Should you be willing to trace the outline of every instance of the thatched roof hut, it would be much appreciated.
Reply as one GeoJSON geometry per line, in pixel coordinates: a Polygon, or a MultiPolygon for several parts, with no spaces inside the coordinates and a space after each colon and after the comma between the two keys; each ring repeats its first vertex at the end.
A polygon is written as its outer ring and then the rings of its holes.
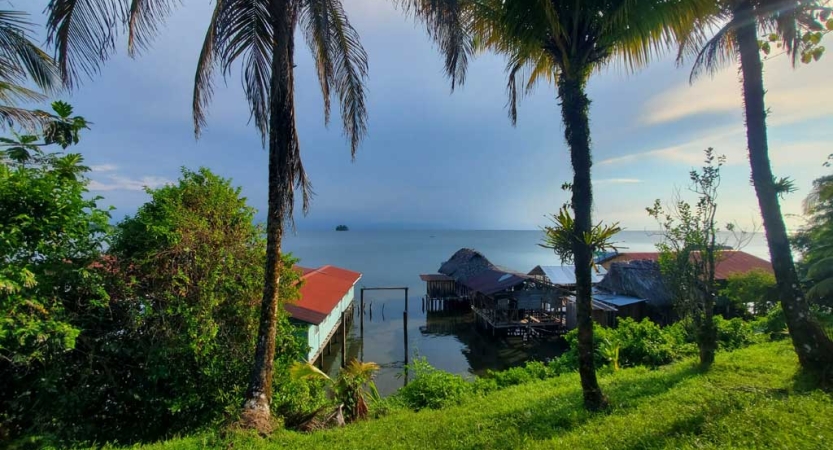
{"type": "Polygon", "coordinates": [[[447,261],[442,264],[439,270],[440,273],[453,277],[456,281],[461,282],[490,270],[498,270],[498,267],[492,263],[481,253],[475,250],[467,248],[464,248],[459,250],[447,261]]]}
{"type": "Polygon", "coordinates": [[[625,262],[615,262],[611,264],[607,274],[598,287],[614,294],[625,295],[645,299],[649,304],[660,307],[671,305],[673,300],[672,294],[665,284],[660,271],[659,265],[656,261],[644,260],[636,260],[625,262]]]}

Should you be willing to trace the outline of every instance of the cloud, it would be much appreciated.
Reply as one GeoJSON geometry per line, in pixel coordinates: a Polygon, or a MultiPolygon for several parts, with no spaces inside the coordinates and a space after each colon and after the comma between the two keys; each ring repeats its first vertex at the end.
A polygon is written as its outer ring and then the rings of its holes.
{"type": "Polygon", "coordinates": [[[703,163],[703,150],[709,147],[715,147],[717,154],[725,154],[727,158],[727,164],[745,163],[745,147],[743,129],[735,126],[731,126],[710,131],[708,136],[691,140],[683,143],[601,160],[597,165],[621,165],[647,159],[662,159],[668,161],[682,163],[689,165],[697,165],[703,163]]]}
{"type": "MultiPolygon", "coordinates": [[[[833,114],[833,105],[829,100],[833,94],[833,83],[829,82],[828,78],[833,66],[829,58],[824,58],[808,66],[802,66],[794,70],[786,57],[777,57],[765,63],[765,86],[767,90],[766,105],[771,111],[769,125],[789,124],[833,114]]],[[[655,125],[678,121],[692,116],[714,114],[742,114],[742,101],[741,86],[736,69],[732,67],[720,72],[712,79],[704,78],[691,85],[684,83],[657,93],[646,102],[643,108],[642,125],[655,125]]]]}
{"type": "Polygon", "coordinates": [[[112,172],[117,170],[118,166],[114,164],[102,164],[100,165],[94,165],[90,166],[91,171],[96,172],[112,172]]]}
{"type": "Polygon", "coordinates": [[[137,179],[116,175],[108,175],[105,181],[91,180],[88,186],[90,191],[142,191],[146,188],[157,188],[168,184],[172,184],[172,181],[162,177],[150,176],[145,176],[137,179]]]}
{"type": "Polygon", "coordinates": [[[594,181],[594,184],[632,184],[641,183],[644,181],[640,179],[630,178],[610,178],[608,179],[603,179],[594,181]]]}

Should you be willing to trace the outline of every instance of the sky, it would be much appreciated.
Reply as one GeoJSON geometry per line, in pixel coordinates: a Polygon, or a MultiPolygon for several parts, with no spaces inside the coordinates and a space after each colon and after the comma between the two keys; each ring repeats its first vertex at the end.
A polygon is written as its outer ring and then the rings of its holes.
{"type": "MultiPolygon", "coordinates": [[[[568,198],[559,187],[572,177],[555,88],[542,84],[521,102],[517,127],[511,125],[507,112],[505,60],[493,54],[480,55],[470,66],[466,84],[452,93],[439,54],[421,26],[383,0],[342,0],[353,25],[359,33],[370,60],[368,86],[369,132],[353,162],[336,113],[328,128],[324,125],[323,102],[308,49],[300,38],[296,47],[296,113],[304,163],[316,194],[306,218],[296,209],[297,229],[331,229],[342,222],[354,229],[539,229],[568,198]]],[[[125,39],[100,73],[63,98],[73,104],[77,113],[93,123],[76,148],[92,168],[90,191],[105,198],[100,204],[114,206],[114,220],[134,213],[150,197],[143,191],[176,181],[182,168],[206,167],[233,181],[264,218],[267,198],[267,154],[250,119],[238,73],[218,82],[206,129],[198,141],[194,137],[190,105],[195,68],[212,5],[207,1],[188,1],[171,15],[150,49],[135,59],[127,57],[125,39]]],[[[633,75],[615,64],[594,75],[588,86],[594,167],[594,220],[619,223],[629,231],[658,228],[644,208],[688,186],[688,171],[701,166],[705,147],[727,157],[720,193],[719,222],[732,222],[749,231],[762,225],[749,175],[740,86],[736,66],[689,84],[689,66],[678,67],[670,54],[633,75]]],[[[793,230],[802,224],[801,203],[814,179],[830,171],[822,165],[833,149],[833,53],[818,62],[793,69],[784,54],[765,62],[770,152],[775,176],[792,176],[799,190],[782,201],[782,210],[793,230]]],[[[47,0],[11,0],[12,8],[28,11],[40,27],[47,0]]]]}

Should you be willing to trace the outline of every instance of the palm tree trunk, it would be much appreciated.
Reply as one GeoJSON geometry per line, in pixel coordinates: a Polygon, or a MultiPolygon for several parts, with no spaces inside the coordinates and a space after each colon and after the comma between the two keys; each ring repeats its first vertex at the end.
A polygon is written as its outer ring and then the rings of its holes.
{"type": "Polygon", "coordinates": [[[275,357],[277,317],[279,304],[279,287],[281,268],[281,245],[288,205],[286,201],[287,195],[293,188],[291,176],[287,176],[296,141],[294,101],[294,14],[286,0],[274,0],[272,5],[275,9],[274,18],[275,36],[271,63],[269,133],[267,248],[265,276],[260,320],[254,361],[241,419],[242,426],[267,433],[272,431],[271,406],[273,367],[275,357]]]}
{"type": "Polygon", "coordinates": [[[574,176],[572,188],[572,204],[575,216],[573,252],[575,265],[579,366],[579,370],[584,398],[585,407],[590,410],[599,410],[607,407],[607,401],[598,384],[594,364],[594,352],[591,289],[592,251],[582,238],[591,232],[592,223],[591,218],[592,201],[590,135],[588,112],[590,102],[585,93],[585,79],[572,79],[562,75],[558,84],[558,91],[561,102],[563,123],[565,127],[565,137],[570,149],[574,176]]]}
{"type": "MultiPolygon", "coordinates": [[[[766,125],[766,110],[764,101],[763,70],[754,20],[739,21],[744,24],[737,31],[736,38],[740,54],[747,133],[752,179],[758,199],[780,298],[791,337],[803,369],[828,377],[833,376],[833,343],[816,321],[812,317],[795,269],[788,236],[781,212],[774,178],[769,161],[766,125]]],[[[747,1],[734,13],[742,18],[753,17],[752,7],[747,1]]]]}

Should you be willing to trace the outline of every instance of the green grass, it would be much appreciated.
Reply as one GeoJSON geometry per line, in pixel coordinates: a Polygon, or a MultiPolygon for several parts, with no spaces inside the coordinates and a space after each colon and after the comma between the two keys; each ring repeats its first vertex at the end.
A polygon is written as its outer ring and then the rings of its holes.
{"type": "Polygon", "coordinates": [[[398,411],[378,420],[362,422],[340,429],[310,434],[282,431],[267,439],[243,433],[197,435],[145,446],[145,449],[223,448],[292,449],[496,449],[534,448],[578,450],[583,449],[721,448],[833,449],[833,398],[829,393],[804,388],[808,384],[797,374],[797,360],[788,341],[758,345],[731,353],[721,353],[708,373],[699,371],[694,361],[685,361],[656,370],[628,369],[603,377],[601,383],[613,406],[609,413],[591,414],[582,409],[578,377],[573,375],[508,388],[451,408],[418,412],[398,411]]]}

